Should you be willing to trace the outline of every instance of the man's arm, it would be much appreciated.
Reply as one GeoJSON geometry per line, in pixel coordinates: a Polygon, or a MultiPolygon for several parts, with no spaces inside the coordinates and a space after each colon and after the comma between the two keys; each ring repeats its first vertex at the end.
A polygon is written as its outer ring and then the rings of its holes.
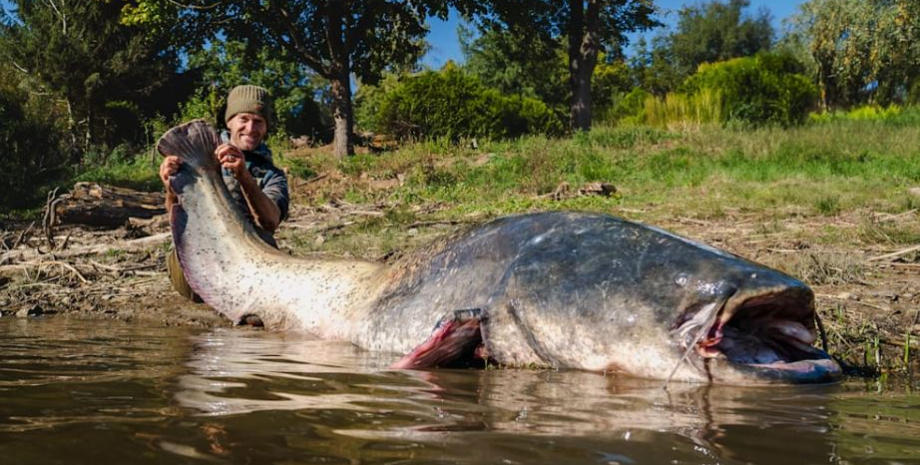
{"type": "Polygon", "coordinates": [[[169,184],[169,177],[175,175],[181,164],[181,159],[176,156],[167,156],[161,163],[159,170],[159,176],[165,187],[166,195],[166,206],[167,212],[171,212],[171,207],[178,202],[177,196],[169,184]]]}
{"type": "Polygon", "coordinates": [[[274,232],[280,224],[282,212],[277,204],[263,192],[258,184],[246,168],[244,153],[234,146],[229,144],[222,144],[215,152],[223,168],[229,169],[238,182],[240,186],[256,225],[269,232],[274,232]]]}

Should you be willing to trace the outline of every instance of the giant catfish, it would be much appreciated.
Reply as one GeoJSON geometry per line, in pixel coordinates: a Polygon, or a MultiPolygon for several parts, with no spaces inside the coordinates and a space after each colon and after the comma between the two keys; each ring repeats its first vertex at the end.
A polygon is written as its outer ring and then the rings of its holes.
{"type": "Polygon", "coordinates": [[[193,121],[169,130],[157,143],[160,154],[180,156],[184,163],[169,181],[180,200],[169,213],[174,243],[189,284],[207,304],[236,323],[257,315],[267,328],[303,330],[323,339],[347,340],[365,349],[403,354],[393,368],[424,368],[469,363],[479,360],[510,367],[533,366],[627,373],[639,377],[739,384],[833,382],[841,376],[840,365],[816,347],[814,293],[800,280],[737,256],[655,228],[601,214],[570,212],[547,212],[500,218],[439,241],[392,265],[353,259],[292,257],[263,243],[233,202],[221,177],[214,151],[220,140],[212,127],[203,121],[193,121]]]}

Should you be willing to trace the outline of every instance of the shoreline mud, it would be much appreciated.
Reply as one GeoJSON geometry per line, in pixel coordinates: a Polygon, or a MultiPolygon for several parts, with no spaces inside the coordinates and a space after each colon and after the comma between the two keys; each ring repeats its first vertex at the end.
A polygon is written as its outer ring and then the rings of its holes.
{"type": "MultiPolygon", "coordinates": [[[[841,250],[801,240],[798,228],[816,228],[813,217],[786,221],[781,232],[765,232],[758,222],[729,217],[715,220],[677,218],[661,227],[791,273],[809,283],[816,295],[818,313],[826,333],[829,352],[859,373],[903,372],[917,369],[920,334],[920,266],[915,260],[915,250],[841,250]]],[[[0,262],[0,314],[2,318],[53,317],[120,320],[152,325],[209,327],[230,326],[230,322],[205,305],[187,301],[171,289],[166,273],[165,258],[171,244],[166,218],[160,217],[108,231],[69,224],[54,231],[60,250],[51,250],[39,231],[28,232],[28,224],[5,224],[6,242],[18,242],[3,252],[0,262]]],[[[350,221],[330,208],[294,208],[288,232],[280,235],[280,248],[294,255],[314,254],[298,248],[298,243],[309,242],[314,249],[321,246],[330,224],[360,225],[361,218],[350,221]]],[[[420,221],[392,232],[407,250],[433,237],[451,232],[461,224],[434,220],[420,221]]],[[[348,227],[336,228],[339,239],[350,234],[348,227]]],[[[379,220],[380,215],[364,215],[364,221],[379,220]]],[[[372,249],[365,258],[382,259],[372,249]]]]}

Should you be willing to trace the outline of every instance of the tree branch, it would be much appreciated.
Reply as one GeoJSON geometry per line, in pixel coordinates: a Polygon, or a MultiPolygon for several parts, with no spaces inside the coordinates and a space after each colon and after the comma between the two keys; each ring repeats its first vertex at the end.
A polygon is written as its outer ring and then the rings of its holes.
{"type": "Polygon", "coordinates": [[[321,58],[310,52],[304,44],[304,39],[301,37],[299,28],[291,18],[290,13],[284,8],[278,7],[276,2],[270,2],[269,11],[274,13],[273,17],[278,17],[283,18],[283,23],[282,30],[277,30],[278,38],[279,42],[289,49],[297,53],[307,66],[311,68],[322,76],[328,78],[331,74],[329,67],[325,66],[321,58]],[[285,32],[290,39],[289,41],[284,39],[285,32]]]}
{"type": "Polygon", "coordinates": [[[175,0],[167,0],[168,3],[172,4],[177,7],[185,9],[189,9],[199,11],[206,11],[214,9],[221,5],[222,2],[220,1],[215,2],[209,5],[198,5],[184,4],[179,2],[175,0]]]}
{"type": "Polygon", "coordinates": [[[61,19],[62,25],[62,32],[66,37],[68,28],[67,25],[67,18],[58,7],[53,0],[44,0],[44,2],[48,4],[56,15],[61,19]]]}
{"type": "Polygon", "coordinates": [[[354,26],[345,31],[346,37],[346,50],[353,50],[356,44],[365,38],[367,33],[373,26],[378,12],[365,11],[354,26]]]}

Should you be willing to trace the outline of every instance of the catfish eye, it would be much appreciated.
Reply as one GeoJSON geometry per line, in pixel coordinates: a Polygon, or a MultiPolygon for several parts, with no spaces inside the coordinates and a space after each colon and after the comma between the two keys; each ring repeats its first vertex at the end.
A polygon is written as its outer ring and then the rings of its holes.
{"type": "Polygon", "coordinates": [[[687,275],[685,273],[681,273],[676,276],[675,281],[676,284],[682,287],[686,286],[688,279],[687,275]]]}

